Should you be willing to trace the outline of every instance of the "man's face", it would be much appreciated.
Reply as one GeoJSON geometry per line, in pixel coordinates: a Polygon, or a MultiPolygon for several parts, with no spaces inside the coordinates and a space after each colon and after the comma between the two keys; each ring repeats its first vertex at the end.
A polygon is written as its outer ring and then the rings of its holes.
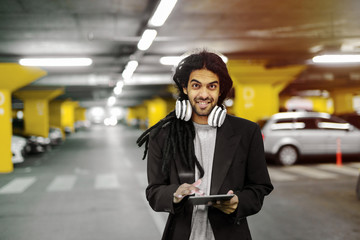
{"type": "Polygon", "coordinates": [[[194,122],[202,124],[207,124],[207,119],[212,109],[216,106],[220,92],[220,85],[218,76],[214,73],[206,69],[202,69],[198,70],[194,70],[190,75],[187,87],[182,90],[188,95],[193,111],[192,118],[194,122]]]}

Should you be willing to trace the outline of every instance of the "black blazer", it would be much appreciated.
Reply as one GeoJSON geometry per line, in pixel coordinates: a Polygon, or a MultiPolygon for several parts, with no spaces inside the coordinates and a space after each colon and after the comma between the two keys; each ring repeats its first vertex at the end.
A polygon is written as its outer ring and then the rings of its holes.
{"type": "MultiPolygon", "coordinates": [[[[238,197],[239,201],[238,206],[234,213],[230,214],[226,214],[219,210],[213,207],[209,207],[208,212],[208,217],[214,233],[215,239],[224,239],[228,240],[235,239],[251,239],[246,217],[259,212],[262,206],[265,195],[268,195],[273,189],[269,176],[265,160],[262,136],[258,125],[248,120],[228,115],[227,116],[223,125],[217,129],[217,134],[211,182],[210,194],[226,194],[229,190],[233,190],[238,197]]],[[[169,215],[162,239],[188,239],[191,232],[191,223],[193,207],[185,198],[178,204],[173,204],[173,194],[182,183],[193,183],[195,174],[188,171],[178,158],[175,157],[174,161],[170,166],[170,173],[166,176],[161,172],[162,162],[162,147],[167,136],[168,128],[166,125],[154,139],[150,134],[147,171],[148,177],[148,186],[146,190],[146,196],[150,205],[155,211],[164,212],[169,212],[169,215]]]]}

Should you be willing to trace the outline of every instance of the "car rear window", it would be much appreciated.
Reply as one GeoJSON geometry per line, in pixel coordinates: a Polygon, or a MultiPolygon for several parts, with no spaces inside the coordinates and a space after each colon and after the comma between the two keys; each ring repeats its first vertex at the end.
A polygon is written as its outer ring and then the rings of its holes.
{"type": "Polygon", "coordinates": [[[315,118],[300,118],[296,119],[296,125],[297,125],[296,129],[318,129],[317,122],[315,118]]]}
{"type": "Polygon", "coordinates": [[[293,119],[279,119],[277,120],[272,124],[271,129],[274,130],[286,130],[293,129],[293,119]]]}
{"type": "Polygon", "coordinates": [[[320,129],[338,130],[346,130],[350,129],[350,124],[345,121],[338,119],[333,118],[329,119],[323,118],[319,118],[317,124],[320,129]]]}

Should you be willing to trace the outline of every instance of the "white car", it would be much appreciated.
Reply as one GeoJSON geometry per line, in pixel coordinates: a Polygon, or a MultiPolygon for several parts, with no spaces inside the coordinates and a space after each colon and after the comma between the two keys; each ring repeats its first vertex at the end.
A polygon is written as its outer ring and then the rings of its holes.
{"type": "Polygon", "coordinates": [[[50,127],[49,130],[49,134],[50,144],[53,145],[58,145],[62,143],[63,141],[63,134],[60,128],[56,127],[50,127]]]}
{"type": "Polygon", "coordinates": [[[296,163],[300,156],[313,155],[331,155],[335,156],[339,150],[344,154],[353,155],[360,154],[360,130],[344,120],[326,113],[312,112],[284,112],[275,114],[266,122],[262,128],[265,152],[270,157],[274,157],[277,162],[282,165],[292,165],[296,163]]]}
{"type": "Polygon", "coordinates": [[[25,147],[27,143],[26,138],[18,136],[14,136],[13,134],[11,142],[12,161],[14,163],[20,163],[24,161],[24,159],[25,147]]]}

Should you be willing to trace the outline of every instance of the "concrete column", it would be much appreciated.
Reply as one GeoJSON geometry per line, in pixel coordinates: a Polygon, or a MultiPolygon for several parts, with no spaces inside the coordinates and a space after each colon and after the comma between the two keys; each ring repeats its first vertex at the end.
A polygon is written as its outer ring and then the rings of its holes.
{"type": "Polygon", "coordinates": [[[64,133],[65,131],[74,132],[75,114],[75,109],[79,106],[78,102],[74,102],[70,100],[56,100],[50,102],[50,125],[60,128],[64,133]]]}
{"type": "Polygon", "coordinates": [[[235,115],[246,118],[255,122],[265,117],[269,117],[273,114],[279,111],[280,104],[279,101],[279,93],[305,69],[305,66],[291,66],[272,68],[266,68],[265,62],[259,61],[249,62],[251,61],[237,60],[229,60],[228,65],[229,73],[233,80],[235,93],[233,111],[235,115]]]}
{"type": "Polygon", "coordinates": [[[330,92],[330,94],[333,100],[334,104],[334,114],[341,114],[350,113],[354,112],[353,104],[353,100],[354,94],[353,89],[338,89],[330,92]]]}
{"type": "Polygon", "coordinates": [[[15,96],[23,100],[24,104],[24,135],[33,135],[45,137],[48,137],[49,131],[49,101],[60,95],[64,93],[63,89],[46,89],[41,90],[20,90],[14,93],[15,96]]]}
{"type": "Polygon", "coordinates": [[[11,96],[12,92],[24,86],[45,75],[46,75],[46,72],[38,68],[30,67],[26,67],[13,63],[0,63],[0,131],[0,173],[8,173],[13,171],[11,148],[12,125],[11,120],[12,115],[11,104],[11,96]]]}
{"type": "Polygon", "coordinates": [[[161,98],[156,98],[148,101],[147,102],[148,121],[149,127],[150,127],[154,125],[163,118],[167,115],[167,101],[161,98]]]}

